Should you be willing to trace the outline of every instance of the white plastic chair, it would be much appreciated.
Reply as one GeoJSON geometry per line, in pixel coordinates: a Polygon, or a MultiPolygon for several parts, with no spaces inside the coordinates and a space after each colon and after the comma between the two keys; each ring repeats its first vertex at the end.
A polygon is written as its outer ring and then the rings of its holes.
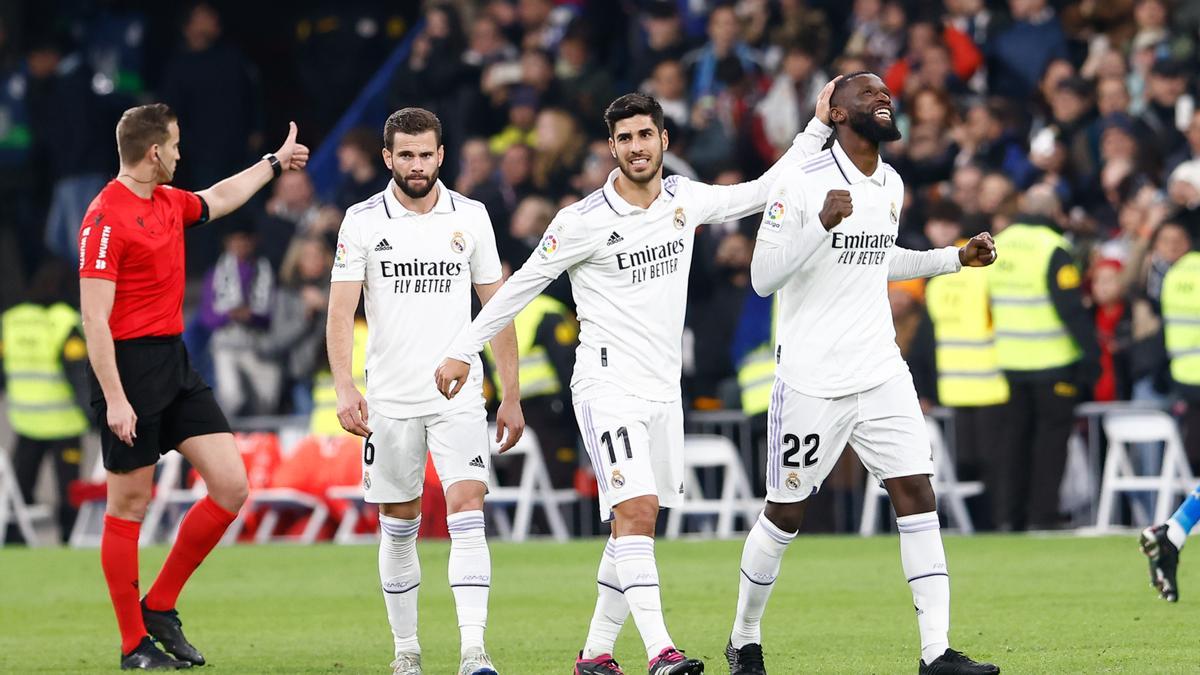
{"type": "MultiPolygon", "coordinates": [[[[561,512],[561,506],[574,502],[576,497],[573,489],[554,489],[545,465],[538,439],[532,429],[526,428],[522,437],[515,446],[507,451],[504,456],[523,456],[524,460],[519,483],[515,486],[504,486],[500,484],[494,469],[494,458],[490,470],[490,487],[484,504],[495,506],[507,504],[516,505],[511,521],[506,509],[493,507],[494,521],[501,536],[515,542],[525,541],[528,537],[534,508],[539,506],[543,508],[551,534],[556,541],[563,542],[568,539],[569,533],[561,512]]],[[[498,456],[499,445],[491,441],[493,458],[498,456]]],[[[489,425],[489,439],[495,439],[495,426],[489,425]]]]}
{"type": "MultiPolygon", "coordinates": [[[[953,459],[948,451],[941,429],[935,420],[925,417],[934,463],[932,482],[939,509],[947,512],[949,523],[965,534],[974,533],[973,523],[965,502],[966,498],[984,493],[984,484],[980,481],[958,481],[953,459]]],[[[881,501],[889,496],[886,490],[873,476],[867,475],[862,517],[859,530],[860,536],[869,536],[876,533],[881,501]]]]}
{"type": "Polygon", "coordinates": [[[684,500],[681,506],[669,510],[665,536],[672,539],[678,538],[682,531],[684,517],[688,515],[716,515],[715,537],[728,538],[733,535],[735,518],[740,514],[748,525],[754,522],[763,506],[762,500],[754,497],[747,474],[736,447],[732,441],[725,436],[705,434],[687,434],[684,440],[684,500]],[[723,478],[720,494],[715,496],[704,495],[700,489],[701,483],[698,470],[704,468],[723,468],[723,478]]]}
{"type": "Polygon", "coordinates": [[[255,543],[262,544],[274,542],[305,544],[314,543],[329,515],[328,507],[322,499],[292,488],[266,488],[251,490],[244,506],[226,532],[222,540],[225,543],[236,542],[245,524],[246,515],[264,508],[262,517],[258,524],[254,537],[255,543]],[[285,511],[307,512],[309,517],[302,532],[297,535],[276,534],[275,530],[280,516],[285,511]]]}
{"type": "MultiPolygon", "coordinates": [[[[106,505],[106,499],[101,498],[84,501],[80,504],[68,543],[72,548],[92,548],[100,545],[103,528],[103,521],[106,505]]],[[[101,454],[97,453],[90,476],[86,478],[95,483],[105,483],[106,475],[101,454]]]]}
{"type": "Polygon", "coordinates": [[[1166,412],[1149,410],[1140,412],[1111,413],[1104,416],[1102,424],[1108,440],[1107,457],[1105,461],[1096,524],[1097,532],[1111,531],[1115,499],[1118,494],[1132,492],[1153,492],[1157,494],[1153,523],[1161,523],[1169,517],[1179,495],[1188,493],[1196,484],[1186,457],[1177,424],[1166,412]],[[1159,475],[1138,475],[1133,468],[1128,451],[1128,444],[1163,443],[1164,453],[1159,475]]]}
{"type": "Polygon", "coordinates": [[[39,542],[34,525],[35,521],[50,521],[54,515],[48,505],[36,504],[30,505],[25,503],[17,482],[14,469],[4,448],[0,448],[0,545],[4,545],[8,523],[11,520],[15,522],[28,547],[38,546],[39,542]]]}

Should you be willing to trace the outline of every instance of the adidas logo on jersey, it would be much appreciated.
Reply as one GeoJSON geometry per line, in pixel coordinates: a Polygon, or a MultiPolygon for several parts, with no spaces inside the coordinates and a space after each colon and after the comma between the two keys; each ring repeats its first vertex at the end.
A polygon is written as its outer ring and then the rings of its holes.
{"type": "Polygon", "coordinates": [[[469,462],[469,466],[479,468],[486,468],[483,461],[481,456],[477,455],[476,457],[469,462]]]}
{"type": "Polygon", "coordinates": [[[377,245],[374,250],[374,251],[378,252],[383,251],[391,251],[392,248],[386,239],[382,239],[377,245]]]}
{"type": "Polygon", "coordinates": [[[623,237],[621,237],[617,232],[613,231],[607,241],[607,246],[611,246],[623,241],[623,237]]]}

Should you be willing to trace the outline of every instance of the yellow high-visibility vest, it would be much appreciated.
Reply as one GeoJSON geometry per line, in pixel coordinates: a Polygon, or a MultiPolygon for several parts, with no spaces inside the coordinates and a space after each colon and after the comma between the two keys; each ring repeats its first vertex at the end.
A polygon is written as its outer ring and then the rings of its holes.
{"type": "Polygon", "coordinates": [[[1173,379],[1183,385],[1200,386],[1200,252],[1193,251],[1185,255],[1172,265],[1164,278],[1161,296],[1166,347],[1170,358],[1170,371],[1173,379]]]}
{"type": "Polygon", "coordinates": [[[778,303],[777,296],[772,301],[770,317],[771,327],[769,339],[743,356],[738,365],[737,378],[741,393],[742,410],[745,415],[752,416],[764,413],[768,410],[775,379],[775,325],[778,303]]]}
{"type": "MultiPolygon", "coordinates": [[[[554,314],[562,315],[566,321],[561,327],[562,335],[556,329],[556,339],[566,345],[577,339],[578,329],[570,312],[564,304],[546,295],[535,297],[513,320],[516,333],[519,362],[518,374],[522,400],[545,395],[555,395],[561,391],[561,385],[556,371],[545,347],[536,343],[537,331],[546,316],[554,314]]],[[[504,395],[490,343],[483,350],[492,372],[492,381],[499,398],[504,395]]]]}
{"type": "MultiPolygon", "coordinates": [[[[1042,225],[1012,224],[994,238],[1000,255],[996,263],[987,268],[998,365],[1002,370],[1033,371],[1063,367],[1078,361],[1082,353],[1060,318],[1053,304],[1047,280],[1051,258],[1056,249],[1069,247],[1067,241],[1050,227],[1042,225]]],[[[1059,281],[1079,284],[1078,273],[1071,268],[1064,268],[1071,278],[1059,281]]]]}
{"type": "Polygon", "coordinates": [[[932,321],[935,337],[939,403],[951,407],[970,407],[1002,404],[1008,400],[1009,390],[1007,380],[999,368],[989,305],[986,269],[963,267],[959,273],[938,276],[929,280],[926,287],[927,310],[932,321]]]}
{"type": "Polygon", "coordinates": [[[63,363],[64,354],[74,351],[80,360],[87,355],[82,337],[72,334],[81,329],[81,318],[77,311],[65,303],[58,303],[48,307],[30,303],[15,305],[0,316],[0,329],[4,344],[3,365],[7,381],[9,422],[20,436],[40,440],[63,439],[80,436],[88,430],[88,418],[76,403],[73,388],[66,375],[63,363]]]}
{"type": "MultiPolygon", "coordinates": [[[[316,376],[312,390],[313,408],[310,419],[310,433],[323,436],[334,436],[348,433],[342,427],[337,417],[337,399],[332,374],[327,369],[316,376]]],[[[354,326],[354,339],[352,361],[352,369],[355,385],[365,397],[367,383],[365,371],[366,349],[368,331],[366,321],[356,320],[354,326]]]]}

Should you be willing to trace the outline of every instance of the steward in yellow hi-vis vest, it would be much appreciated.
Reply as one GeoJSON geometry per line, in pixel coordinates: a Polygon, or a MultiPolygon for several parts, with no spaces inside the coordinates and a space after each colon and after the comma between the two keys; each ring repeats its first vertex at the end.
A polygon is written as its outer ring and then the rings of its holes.
{"type": "MultiPolygon", "coordinates": [[[[537,435],[552,483],[557,488],[572,487],[578,459],[575,447],[576,431],[572,408],[566,399],[574,363],[574,350],[578,343],[579,326],[574,314],[565,304],[549,295],[543,294],[531,301],[514,319],[519,360],[519,378],[522,409],[527,427],[537,435]]],[[[490,344],[485,345],[484,352],[495,401],[504,396],[490,344]]],[[[506,470],[504,458],[494,458],[498,473],[506,470]]]]}
{"type": "MultiPolygon", "coordinates": [[[[342,428],[337,416],[337,401],[333,378],[329,370],[325,369],[314,378],[312,395],[313,399],[313,408],[310,419],[310,433],[323,436],[336,436],[349,433],[342,428]]],[[[367,385],[365,366],[366,359],[367,327],[365,319],[357,318],[354,325],[354,341],[352,359],[352,369],[355,385],[365,396],[367,385]]]]}
{"type": "MultiPolygon", "coordinates": [[[[57,520],[63,542],[69,536],[76,514],[67,497],[70,482],[79,478],[81,458],[81,437],[88,431],[86,372],[87,353],[79,312],[67,303],[50,301],[62,295],[51,289],[50,274],[43,269],[35,279],[31,301],[13,306],[0,315],[0,349],[3,355],[3,378],[6,391],[8,420],[16,435],[13,463],[18,485],[26,503],[31,503],[43,458],[53,457],[58,490],[57,520]]],[[[71,277],[68,267],[63,277],[71,277]]]]}
{"type": "Polygon", "coordinates": [[[1052,188],[1036,185],[1022,197],[1026,213],[994,237],[1000,254],[996,263],[988,269],[988,282],[998,364],[1006,375],[1010,390],[1004,426],[994,431],[1004,437],[986,475],[995,524],[1002,529],[1056,529],[1062,525],[1059,509],[1059,487],[1065,466],[1067,442],[1074,422],[1074,406],[1087,398],[1099,373],[1099,352],[1094,325],[1084,304],[1080,270],[1071,257],[1070,245],[1055,225],[1062,211],[1052,188]]]}
{"type": "Polygon", "coordinates": [[[1192,251],[1177,260],[1164,277],[1161,298],[1166,348],[1170,361],[1170,373],[1177,392],[1188,404],[1184,420],[1184,435],[1188,458],[1194,463],[1200,456],[1200,251],[1192,251]]]}

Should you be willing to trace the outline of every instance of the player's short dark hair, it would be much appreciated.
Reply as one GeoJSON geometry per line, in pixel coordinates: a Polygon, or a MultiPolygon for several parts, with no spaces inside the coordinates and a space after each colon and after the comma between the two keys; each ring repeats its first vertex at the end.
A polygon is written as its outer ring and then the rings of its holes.
{"type": "Polygon", "coordinates": [[[439,147],[442,142],[442,127],[440,121],[435,114],[425,109],[416,107],[410,107],[398,110],[390,115],[384,124],[384,146],[390,151],[393,147],[395,133],[401,133],[407,135],[418,135],[427,131],[434,131],[435,141],[439,147]]]}
{"type": "Polygon", "coordinates": [[[138,162],[152,145],[165,143],[170,136],[169,123],[177,121],[177,116],[167,104],[155,103],[130,108],[123,113],[116,127],[118,153],[122,164],[133,164],[138,162]]]}
{"type": "Polygon", "coordinates": [[[841,77],[836,84],[830,98],[831,105],[833,105],[850,80],[857,77],[876,74],[867,70],[861,70],[849,73],[841,77]]]}
{"type": "Polygon", "coordinates": [[[662,107],[655,98],[641,93],[631,93],[619,97],[610,103],[604,113],[604,117],[611,138],[617,122],[639,115],[649,115],[657,130],[661,132],[664,127],[664,115],[662,107]]]}

